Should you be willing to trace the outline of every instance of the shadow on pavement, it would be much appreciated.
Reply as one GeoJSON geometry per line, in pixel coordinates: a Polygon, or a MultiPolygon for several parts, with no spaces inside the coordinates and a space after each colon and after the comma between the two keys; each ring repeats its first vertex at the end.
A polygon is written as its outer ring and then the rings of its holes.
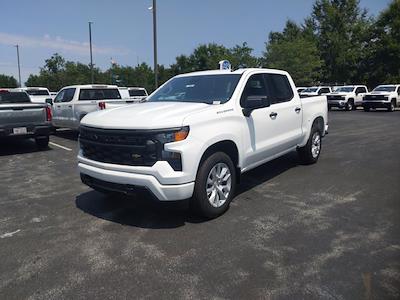
{"type": "MultiPolygon", "coordinates": [[[[174,228],[183,226],[187,223],[200,223],[205,222],[208,220],[193,215],[188,208],[189,200],[184,201],[158,202],[149,196],[140,194],[136,196],[128,196],[113,194],[107,196],[95,191],[91,191],[82,194],[76,197],[76,207],[87,213],[96,217],[121,224],[143,228],[159,229],[166,228],[174,228]]],[[[266,182],[291,168],[296,167],[299,163],[296,152],[293,152],[275,160],[265,164],[243,175],[242,182],[238,187],[237,192],[237,196],[257,186],[266,182]]]]}
{"type": "Polygon", "coordinates": [[[67,129],[57,129],[53,134],[53,135],[61,138],[68,139],[73,141],[77,141],[78,139],[79,133],[80,132],[67,129]]]}
{"type": "Polygon", "coordinates": [[[35,143],[34,139],[14,139],[6,138],[4,139],[0,139],[0,156],[5,156],[19,154],[27,154],[37,152],[38,152],[48,151],[53,150],[49,148],[45,150],[39,150],[35,143]]]}

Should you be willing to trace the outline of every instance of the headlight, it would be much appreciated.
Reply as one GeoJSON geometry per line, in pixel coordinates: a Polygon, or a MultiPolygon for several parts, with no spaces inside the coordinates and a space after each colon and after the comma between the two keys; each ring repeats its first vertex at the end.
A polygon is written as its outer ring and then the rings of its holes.
{"type": "Polygon", "coordinates": [[[189,133],[189,128],[190,127],[186,126],[179,129],[164,132],[156,135],[156,139],[162,144],[174,142],[181,141],[186,139],[189,133]]]}

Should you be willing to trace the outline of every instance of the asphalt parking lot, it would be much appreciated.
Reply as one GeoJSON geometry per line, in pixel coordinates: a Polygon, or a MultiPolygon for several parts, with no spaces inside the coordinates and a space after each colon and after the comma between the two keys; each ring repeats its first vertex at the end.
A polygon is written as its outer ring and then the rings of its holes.
{"type": "Polygon", "coordinates": [[[67,299],[92,298],[219,299],[400,299],[400,112],[364,112],[359,110],[354,112],[330,111],[330,132],[324,141],[322,154],[318,163],[311,166],[299,165],[296,154],[290,154],[259,167],[244,176],[237,196],[226,214],[215,220],[205,221],[187,213],[185,203],[171,204],[158,204],[142,196],[134,198],[108,198],[81,184],[76,166],[77,134],[64,130],[51,138],[52,143],[47,151],[36,151],[34,142],[24,141],[2,144],[0,150],[0,299],[67,299]]]}

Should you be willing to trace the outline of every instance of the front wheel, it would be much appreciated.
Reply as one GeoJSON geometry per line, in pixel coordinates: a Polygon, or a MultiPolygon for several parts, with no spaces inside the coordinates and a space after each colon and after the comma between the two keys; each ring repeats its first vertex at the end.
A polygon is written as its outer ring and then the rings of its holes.
{"type": "Polygon", "coordinates": [[[395,109],[395,102],[393,101],[389,104],[388,109],[388,111],[393,112],[395,109]]]}
{"type": "Polygon", "coordinates": [[[320,130],[314,125],[311,130],[310,136],[308,140],[306,145],[302,147],[297,150],[301,161],[305,164],[311,164],[316,163],[319,157],[322,147],[322,135],[320,130]]]}
{"type": "Polygon", "coordinates": [[[354,107],[353,101],[352,100],[348,100],[345,107],[346,111],[352,111],[354,107]]]}
{"type": "Polygon", "coordinates": [[[194,193],[190,203],[191,207],[194,211],[197,214],[207,218],[214,218],[223,214],[229,207],[230,203],[234,196],[236,184],[236,171],[233,163],[230,157],[226,154],[222,152],[216,152],[208,157],[200,166],[196,179],[194,193]]]}

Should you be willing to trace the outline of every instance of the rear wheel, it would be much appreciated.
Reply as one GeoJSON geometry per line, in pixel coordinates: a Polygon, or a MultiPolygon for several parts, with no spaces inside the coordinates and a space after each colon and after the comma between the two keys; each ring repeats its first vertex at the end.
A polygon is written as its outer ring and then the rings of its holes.
{"type": "Polygon", "coordinates": [[[41,150],[49,149],[48,148],[49,140],[49,136],[42,136],[40,137],[36,137],[35,140],[37,147],[41,150]]]}
{"type": "Polygon", "coordinates": [[[316,127],[318,126],[313,125],[309,138],[306,145],[302,147],[297,150],[302,163],[307,164],[311,164],[316,163],[319,157],[322,147],[322,135],[321,131],[316,127]]]}
{"type": "Polygon", "coordinates": [[[236,171],[233,163],[229,156],[222,152],[216,152],[208,157],[200,166],[196,179],[194,193],[190,203],[192,210],[197,214],[207,218],[214,218],[224,213],[229,207],[230,203],[234,196],[236,184],[236,171]]]}

